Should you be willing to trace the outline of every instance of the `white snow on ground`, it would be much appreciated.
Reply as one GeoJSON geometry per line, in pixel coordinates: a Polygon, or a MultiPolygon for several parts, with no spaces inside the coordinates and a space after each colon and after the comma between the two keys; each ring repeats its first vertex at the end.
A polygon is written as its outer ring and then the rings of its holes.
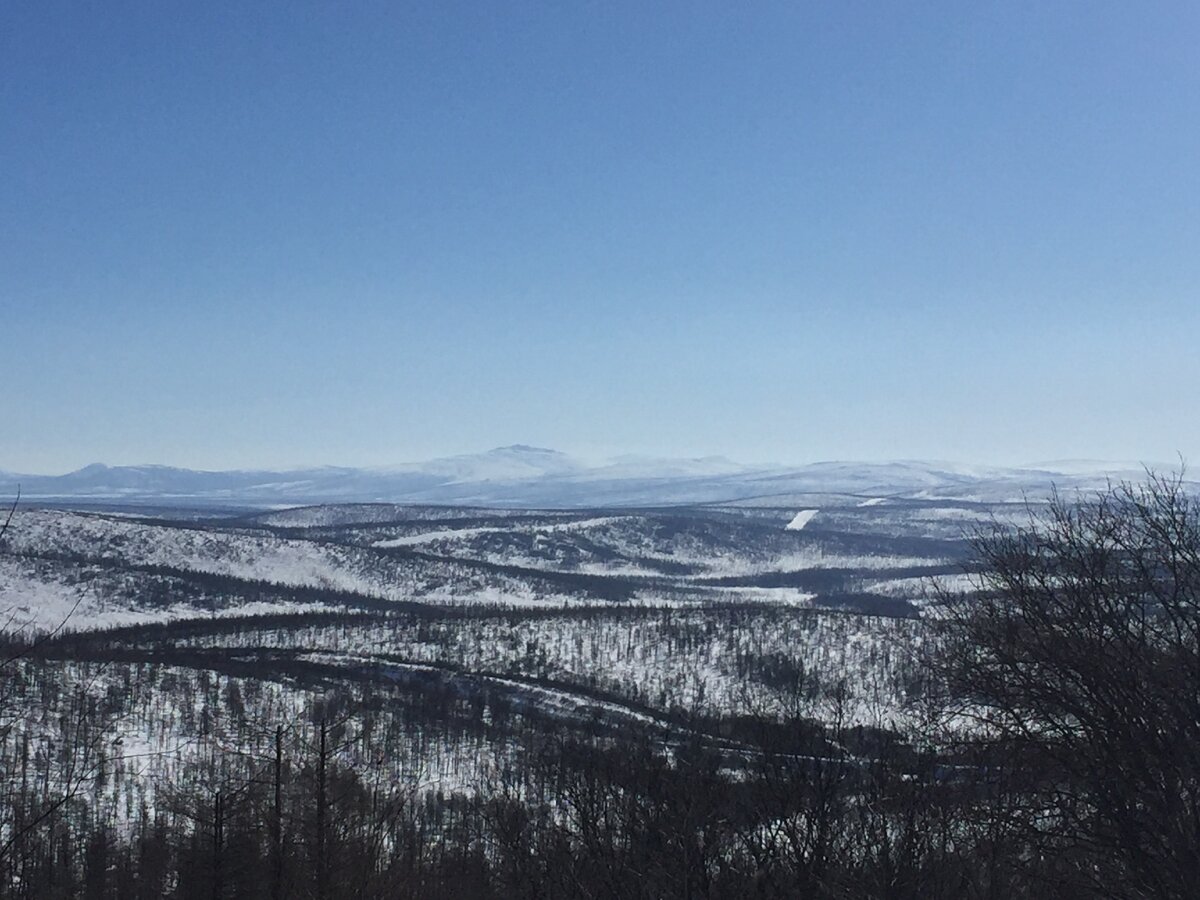
{"type": "Polygon", "coordinates": [[[817,513],[817,509],[807,509],[799,511],[785,527],[785,530],[794,531],[802,530],[817,513]]]}
{"type": "MultiPolygon", "coordinates": [[[[345,591],[379,599],[447,605],[496,605],[520,608],[628,603],[637,606],[678,607],[736,602],[804,608],[812,606],[812,595],[796,588],[736,587],[713,579],[821,569],[855,570],[865,589],[899,597],[929,598],[928,584],[920,579],[888,579],[882,569],[937,565],[946,561],[930,557],[847,551],[841,544],[826,545],[818,532],[797,533],[819,510],[799,503],[747,527],[738,522],[624,512],[608,515],[577,513],[567,519],[497,522],[428,522],[414,523],[404,535],[391,528],[362,535],[377,546],[304,539],[241,527],[182,526],[68,511],[19,510],[0,554],[0,613],[11,614],[14,629],[50,629],[69,616],[71,628],[82,629],[186,617],[298,611],[330,607],[294,603],[284,587],[345,591]],[[471,564],[476,561],[582,574],[646,579],[622,585],[616,600],[573,584],[471,564]],[[187,573],[208,573],[264,583],[265,603],[247,606],[242,591],[227,595],[223,587],[187,573]],[[431,547],[441,560],[382,550],[406,545],[431,547]],[[177,592],[176,577],[188,588],[177,592]]],[[[876,507],[856,515],[882,529],[897,520],[939,524],[954,537],[960,524],[989,512],[970,509],[897,511],[876,507]]],[[[339,609],[348,600],[295,594],[294,600],[326,600],[339,609]]]]}
{"type": "MultiPolygon", "coordinates": [[[[124,564],[162,566],[284,585],[346,591],[389,600],[409,600],[417,598],[433,603],[509,603],[525,605],[567,602],[569,596],[551,591],[538,592],[520,579],[456,568],[451,564],[432,566],[394,558],[361,547],[279,538],[269,534],[167,527],[78,513],[34,510],[18,512],[6,539],[7,549],[16,553],[59,554],[104,562],[107,568],[124,564]]],[[[43,621],[50,616],[38,615],[35,621],[43,621]]],[[[58,582],[56,578],[33,579],[58,582]]]]}
{"type": "MultiPolygon", "coordinates": [[[[628,705],[585,695],[576,690],[535,684],[528,681],[481,673],[472,673],[470,677],[478,683],[504,686],[519,695],[523,695],[541,710],[552,712],[565,718],[589,719],[601,712],[618,719],[646,724],[659,724],[663,719],[630,708],[628,705]]],[[[324,652],[304,653],[302,658],[329,665],[379,667],[383,673],[408,671],[445,674],[446,670],[426,664],[394,662],[390,661],[382,663],[374,657],[324,652]]]]}
{"type": "Polygon", "coordinates": [[[531,526],[527,528],[517,525],[502,528],[492,527],[474,527],[426,532],[375,542],[372,546],[379,548],[410,546],[493,533],[511,533],[521,531],[527,531],[531,533],[544,533],[580,530],[632,518],[627,516],[607,516],[561,523],[531,526]]]}
{"type": "MultiPolygon", "coordinates": [[[[53,663],[63,686],[56,698],[74,698],[80,691],[107,704],[117,704],[107,724],[103,750],[103,770],[107,777],[90,779],[80,789],[96,804],[109,810],[119,829],[128,827],[138,803],[128,803],[133,785],[152,810],[162,787],[181,784],[185,769],[238,741],[260,756],[269,753],[265,729],[245,728],[245,722],[279,721],[287,730],[311,728],[314,705],[321,702],[325,689],[275,681],[232,677],[193,669],[159,665],[152,679],[137,678],[138,664],[53,663]],[[245,719],[230,714],[218,699],[236,684],[241,690],[248,711],[245,719]],[[165,681],[177,685],[173,690],[160,689],[165,681]]],[[[388,757],[369,756],[369,764],[379,767],[379,774],[418,800],[425,792],[472,792],[488,769],[508,758],[514,749],[507,740],[484,743],[477,739],[425,733],[417,740],[412,734],[395,742],[388,757]]],[[[46,753],[46,743],[55,739],[59,719],[69,719],[62,700],[37,697],[29,714],[15,720],[11,741],[28,734],[32,752],[46,753]]],[[[351,738],[340,745],[336,755],[349,764],[362,766],[367,760],[365,747],[351,738]]],[[[362,719],[352,718],[344,722],[348,737],[362,733],[362,719]]]]}
{"type": "Polygon", "coordinates": [[[500,532],[507,529],[481,527],[443,530],[427,532],[374,542],[372,546],[383,549],[405,546],[412,546],[444,540],[475,536],[483,534],[500,532]]]}
{"type": "MultiPolygon", "coordinates": [[[[368,504],[358,503],[284,508],[256,516],[254,520],[259,524],[280,527],[318,527],[390,524],[405,522],[427,522],[431,524],[444,519],[460,518],[465,515],[487,516],[491,518],[525,517],[530,511],[498,508],[431,507],[381,503],[368,504]]],[[[566,516],[570,513],[556,510],[540,510],[536,514],[543,517],[566,516]]]]}
{"type": "Polygon", "coordinates": [[[756,575],[772,572],[791,572],[826,568],[872,570],[943,564],[946,560],[928,557],[889,555],[847,554],[830,552],[816,546],[792,553],[775,554],[757,559],[749,559],[731,554],[711,555],[707,558],[681,556],[673,558],[683,562],[695,562],[704,566],[704,573],[690,578],[724,577],[756,575]]]}
{"type": "Polygon", "coordinates": [[[752,587],[739,587],[739,588],[722,592],[730,602],[752,602],[773,605],[809,608],[813,607],[813,601],[817,598],[817,594],[804,591],[796,588],[752,587]]]}
{"type": "Polygon", "coordinates": [[[75,631],[98,628],[107,628],[201,616],[219,617],[283,613],[318,612],[336,608],[322,603],[275,602],[261,601],[245,602],[212,610],[181,602],[147,605],[131,605],[123,595],[113,595],[114,580],[100,578],[85,571],[71,578],[68,568],[0,556],[0,628],[14,633],[51,631],[60,627],[75,631]]]}
{"type": "Polygon", "coordinates": [[[979,589],[979,576],[961,573],[930,576],[921,576],[876,580],[863,580],[863,589],[869,592],[889,596],[927,599],[943,592],[952,594],[979,589]]]}
{"type": "Polygon", "coordinates": [[[880,497],[875,497],[863,501],[857,504],[858,507],[868,507],[881,505],[885,503],[887,499],[880,497]]]}
{"type": "MultiPolygon", "coordinates": [[[[737,627],[707,627],[711,614],[705,610],[659,610],[657,615],[581,619],[569,616],[516,619],[501,617],[439,622],[395,620],[386,624],[318,623],[293,630],[263,624],[220,638],[219,645],[233,649],[283,646],[312,648],[309,653],[358,656],[372,664],[449,665],[461,671],[501,679],[517,674],[560,681],[568,694],[577,695],[573,685],[595,688],[664,710],[679,707],[702,708],[715,714],[755,708],[781,710],[778,689],[746,675],[747,656],[779,656],[797,661],[815,685],[831,687],[843,678],[851,692],[848,714],[853,724],[879,724],[898,716],[908,689],[906,675],[927,634],[924,621],[796,610],[773,614],[764,605],[764,613],[739,617],[737,627]]],[[[180,646],[214,646],[212,637],[201,635],[180,640],[180,646]]]]}

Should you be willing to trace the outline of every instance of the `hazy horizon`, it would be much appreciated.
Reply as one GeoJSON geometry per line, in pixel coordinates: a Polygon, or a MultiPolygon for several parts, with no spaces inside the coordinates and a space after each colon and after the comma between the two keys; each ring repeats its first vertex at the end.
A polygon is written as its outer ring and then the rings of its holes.
{"type": "Polygon", "coordinates": [[[865,465],[914,464],[1006,469],[1094,467],[1099,471],[1146,467],[1158,471],[1173,471],[1179,468],[1180,460],[1112,459],[1081,457],[998,462],[994,460],[903,457],[782,459],[743,459],[721,454],[696,453],[673,456],[633,452],[629,453],[597,454],[576,453],[556,448],[517,444],[460,453],[450,453],[421,458],[398,459],[385,464],[355,465],[337,461],[290,464],[262,464],[233,467],[177,464],[169,460],[117,460],[93,459],[68,469],[54,471],[24,470],[0,463],[0,474],[42,477],[53,477],[75,473],[94,466],[113,468],[164,468],[216,473],[225,471],[266,472],[282,472],[324,469],[400,470],[442,460],[481,458],[499,451],[519,450],[542,451],[558,454],[586,467],[600,467],[626,463],[707,462],[754,469],[786,469],[831,464],[865,465]]]}

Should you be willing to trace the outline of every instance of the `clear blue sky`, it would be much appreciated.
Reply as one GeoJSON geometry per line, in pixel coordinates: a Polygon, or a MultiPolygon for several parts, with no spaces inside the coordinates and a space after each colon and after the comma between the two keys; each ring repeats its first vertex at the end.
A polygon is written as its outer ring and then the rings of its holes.
{"type": "Polygon", "coordinates": [[[328,463],[372,466],[523,441],[581,453],[723,454],[748,461],[927,457],[1006,463],[1066,457],[1200,460],[1200,5],[1193,2],[697,3],[38,3],[0,10],[0,469],[55,473],[93,461],[223,467],[328,463]]]}

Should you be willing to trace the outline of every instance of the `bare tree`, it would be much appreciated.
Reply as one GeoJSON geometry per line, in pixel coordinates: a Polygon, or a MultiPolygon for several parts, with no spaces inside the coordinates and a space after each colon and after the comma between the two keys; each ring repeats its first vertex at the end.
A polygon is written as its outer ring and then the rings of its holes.
{"type": "Polygon", "coordinates": [[[949,606],[943,672],[954,701],[951,712],[977,744],[988,746],[993,771],[1020,771],[1029,783],[1021,809],[1005,811],[1005,820],[1042,859],[1052,860],[1064,893],[1072,881],[1099,895],[1165,898],[1200,897],[1200,507],[1181,476],[1150,475],[1143,485],[1120,484],[1081,502],[1055,496],[1046,511],[1018,529],[997,528],[974,539],[982,570],[978,592],[949,606]]]}
{"type": "MultiPolygon", "coordinates": [[[[43,750],[46,755],[45,781],[40,792],[28,783],[26,765],[19,772],[0,766],[0,867],[0,895],[5,889],[5,880],[28,861],[31,841],[41,831],[52,829],[59,816],[109,761],[104,730],[100,728],[86,686],[78,686],[73,701],[59,723],[59,731],[43,750]],[[52,764],[50,749],[54,749],[52,764]]],[[[40,634],[26,631],[28,623],[19,623],[16,608],[8,610],[0,627],[0,637],[5,638],[0,654],[0,748],[17,737],[27,758],[31,741],[28,726],[30,706],[28,670],[40,649],[63,629],[79,604],[79,600],[54,627],[40,634]]],[[[19,489],[0,527],[0,543],[11,528],[20,497],[19,489]]]]}
{"type": "Polygon", "coordinates": [[[4,522],[0,529],[0,540],[3,540],[14,516],[20,499],[20,488],[18,487],[17,493],[9,508],[4,522]]]}

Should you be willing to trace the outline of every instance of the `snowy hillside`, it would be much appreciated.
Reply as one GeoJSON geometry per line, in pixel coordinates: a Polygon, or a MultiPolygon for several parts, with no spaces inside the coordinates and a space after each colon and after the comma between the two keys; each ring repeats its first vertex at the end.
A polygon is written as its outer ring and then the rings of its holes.
{"type": "Polygon", "coordinates": [[[959,574],[966,530],[990,521],[1019,518],[1025,507],[896,500],[875,504],[856,496],[826,495],[819,505],[770,505],[552,510],[374,504],[312,506],[230,517],[178,519],[20,507],[0,551],[0,604],[13,613],[13,628],[50,628],[69,617],[71,629],[197,617],[311,610],[377,610],[397,603],[542,609],[579,605],[700,606],[740,604],[824,607],[914,616],[929,592],[928,577],[959,574]]]}

